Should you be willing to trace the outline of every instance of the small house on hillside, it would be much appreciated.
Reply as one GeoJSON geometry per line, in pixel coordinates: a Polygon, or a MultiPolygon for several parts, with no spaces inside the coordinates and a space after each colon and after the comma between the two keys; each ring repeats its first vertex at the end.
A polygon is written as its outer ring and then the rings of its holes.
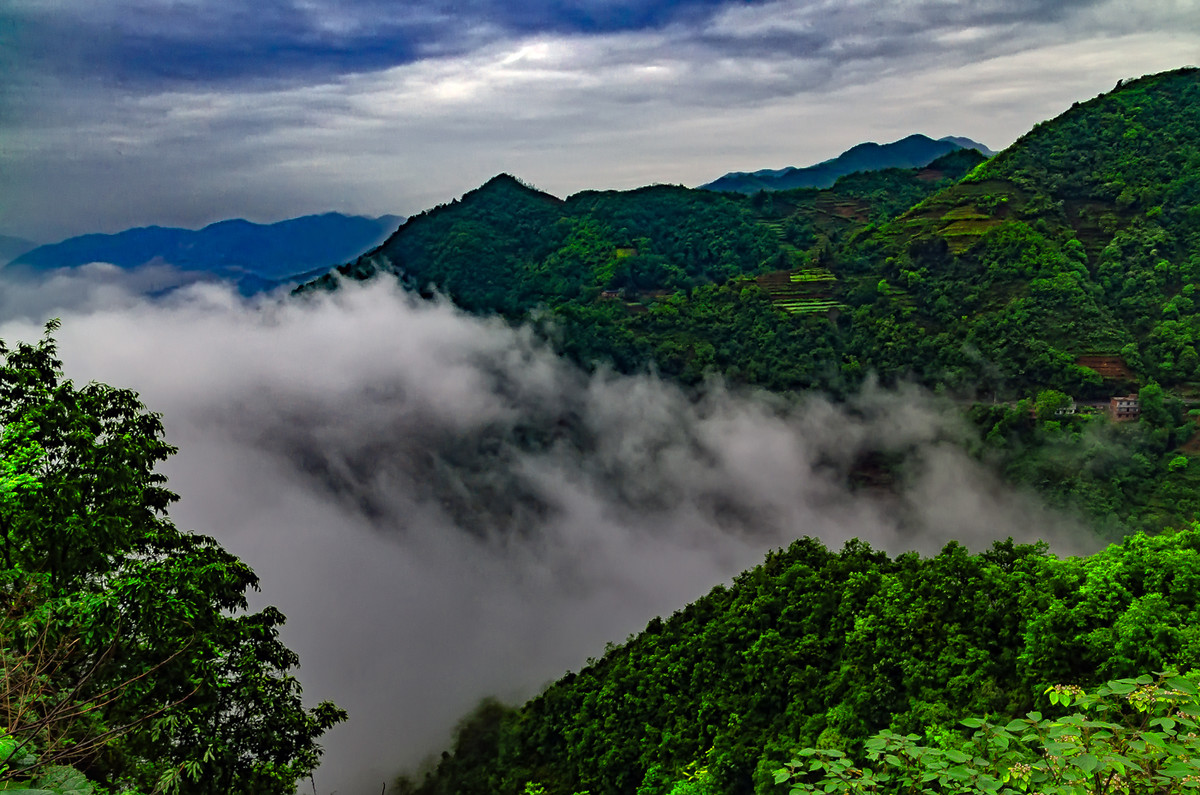
{"type": "Polygon", "coordinates": [[[1140,417],[1140,402],[1137,395],[1127,395],[1111,397],[1109,411],[1111,419],[1118,422],[1135,420],[1140,417]]]}

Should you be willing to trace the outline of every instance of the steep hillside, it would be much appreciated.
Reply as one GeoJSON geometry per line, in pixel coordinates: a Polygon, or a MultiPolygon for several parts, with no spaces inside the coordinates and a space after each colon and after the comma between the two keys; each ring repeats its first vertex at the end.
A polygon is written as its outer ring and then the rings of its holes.
{"type": "Polygon", "coordinates": [[[1090,558],[1055,559],[1042,548],[1003,543],[977,556],[952,543],[933,559],[910,554],[892,558],[853,541],[837,554],[805,538],[668,618],[652,620],[644,632],[562,679],[518,710],[487,702],[462,723],[453,748],[423,780],[404,782],[401,791],[423,795],[466,793],[519,793],[531,782],[554,794],[587,791],[612,795],[666,795],[670,792],[783,793],[770,774],[797,748],[813,745],[853,752],[864,737],[882,728],[937,735],[963,714],[987,714],[999,722],[1048,705],[1044,689],[1054,683],[1087,684],[1176,665],[1200,664],[1200,601],[1196,589],[1177,586],[1200,578],[1200,530],[1154,537],[1134,536],[1090,558]],[[712,789],[686,789],[701,767],[712,781],[712,789]]]}
{"type": "MultiPolygon", "coordinates": [[[[363,280],[381,271],[395,273],[413,290],[437,289],[465,308],[520,317],[538,305],[567,313],[596,311],[619,319],[636,315],[674,295],[805,262],[810,248],[888,218],[964,175],[983,159],[973,151],[959,150],[920,170],[893,169],[844,177],[832,190],[803,189],[753,197],[717,194],[674,186],[654,186],[631,191],[585,191],[561,201],[503,174],[457,200],[412,217],[380,247],[339,268],[340,275],[363,280]]],[[[333,287],[337,281],[332,274],[309,285],[305,289],[333,287]]],[[[635,368],[647,362],[644,356],[628,361],[635,368]]]]}
{"type": "Polygon", "coordinates": [[[806,188],[831,188],[839,178],[854,173],[896,168],[903,169],[924,167],[939,157],[961,148],[976,150],[987,156],[994,154],[982,145],[963,137],[945,137],[936,141],[919,133],[888,144],[864,143],[855,146],[836,157],[812,166],[800,168],[766,169],[753,172],[731,172],[699,188],[709,190],[748,193],[806,188]]]}
{"type": "Polygon", "coordinates": [[[849,352],[883,373],[919,372],[949,385],[1009,393],[1022,382],[1056,386],[1076,394],[1100,395],[1129,383],[1105,386],[1099,373],[1077,364],[1084,356],[1111,356],[1140,382],[1154,379],[1165,385],[1190,385],[1198,379],[1200,328],[1193,298],[1200,270],[1200,71],[1188,69],[1130,81],[1039,126],[957,185],[935,195],[837,255],[858,331],[849,352]]]}
{"type": "Polygon", "coordinates": [[[1200,509],[1200,485],[1181,455],[1200,448],[1192,416],[1200,386],[1196,297],[1200,276],[1200,101],[1197,70],[1181,70],[1128,82],[1039,126],[992,161],[960,149],[921,169],[860,173],[842,178],[829,190],[802,189],[742,196],[662,186],[621,193],[583,193],[561,202],[506,177],[414,219],[377,251],[339,270],[361,279],[380,269],[397,271],[414,288],[436,287],[464,307],[526,320],[537,306],[536,325],[560,352],[589,367],[604,363],[630,373],[648,368],[690,385],[712,376],[780,391],[818,389],[837,394],[853,392],[872,376],[887,384],[909,380],[987,406],[972,415],[980,431],[979,451],[1014,481],[1039,487],[1051,500],[1090,515],[1112,531],[1191,521],[1200,509]],[[1140,390],[1156,405],[1140,422],[1109,428],[1099,407],[1112,397],[1140,390]],[[1085,411],[1067,417],[1030,420],[1042,392],[1077,399],[1085,411]]]}
{"type": "MultiPolygon", "coordinates": [[[[790,204],[791,192],[755,196],[761,218],[781,237],[778,274],[755,285],[738,282],[660,301],[647,313],[626,317],[583,306],[561,313],[580,339],[565,335],[573,354],[622,363],[650,358],[663,370],[694,381],[707,371],[772,388],[853,389],[872,372],[887,382],[906,378],[963,395],[1013,400],[1050,387],[1084,399],[1103,400],[1154,381],[1188,395],[1200,388],[1195,292],[1200,278],[1200,187],[1200,100],[1196,70],[1183,70],[1133,81],[1043,124],[960,182],[920,196],[908,193],[912,208],[892,219],[866,214],[846,191],[857,179],[878,180],[873,174],[843,178],[831,192],[790,204]],[[763,295],[792,318],[772,317],[763,295]]],[[[898,184],[882,192],[900,197],[898,184]]]]}
{"type": "MultiPolygon", "coordinates": [[[[537,306],[654,296],[763,270],[777,253],[776,235],[760,224],[747,204],[715,194],[673,186],[655,186],[627,192],[584,192],[562,200],[536,190],[507,175],[500,175],[454,202],[410,218],[389,240],[357,261],[339,269],[343,275],[364,279],[380,269],[396,272],[414,290],[436,288],[469,310],[519,316],[537,306]]],[[[332,285],[332,277],[313,286],[332,285]]]]}

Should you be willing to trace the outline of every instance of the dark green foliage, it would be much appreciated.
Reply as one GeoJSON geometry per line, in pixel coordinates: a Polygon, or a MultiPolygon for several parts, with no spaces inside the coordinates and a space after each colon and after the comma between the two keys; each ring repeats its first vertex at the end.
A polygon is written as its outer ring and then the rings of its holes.
{"type": "Polygon", "coordinates": [[[902,792],[908,795],[1015,795],[1031,792],[1059,795],[1097,795],[1120,792],[1176,793],[1193,789],[1200,779],[1200,739],[1197,735],[1200,706],[1195,673],[1185,677],[1172,671],[1110,681],[1089,694],[1077,685],[1054,685],[1047,693],[1053,710],[1070,706],[1070,714],[1047,717],[1035,711],[1005,723],[983,718],[967,718],[960,722],[970,732],[946,733],[933,739],[936,745],[921,745],[919,734],[900,735],[886,730],[865,743],[864,758],[855,759],[836,749],[802,749],[786,766],[773,772],[776,784],[787,786],[790,795],[879,795],[902,792]]]}
{"type": "Polygon", "coordinates": [[[314,769],[321,751],[315,740],[346,714],[328,702],[305,711],[292,671],[299,661],[276,637],[284,617],[272,607],[247,615],[246,593],[259,582],[251,570],[210,538],[178,531],[165,512],[175,499],[155,467],[175,450],[163,441],[160,417],[147,411],[133,392],[94,383],[79,387],[62,378],[52,339],[0,350],[0,462],[4,478],[0,496],[0,656],[5,672],[0,723],[44,764],[67,760],[104,785],[194,793],[292,793],[298,780],[314,769]]]}
{"type": "Polygon", "coordinates": [[[537,306],[596,301],[606,289],[631,298],[645,293],[670,292],[762,270],[773,255],[773,234],[758,225],[745,205],[715,194],[661,185],[629,192],[584,192],[563,201],[539,192],[504,174],[457,201],[411,218],[381,248],[340,270],[353,278],[365,278],[381,267],[394,271],[414,290],[436,289],[470,310],[518,317],[537,306]]]}
{"type": "Polygon", "coordinates": [[[953,725],[962,714],[1017,716],[1044,705],[1046,685],[1061,682],[1093,683],[1177,664],[1194,667],[1200,656],[1200,529],[1155,537],[1136,535],[1089,558],[1056,559],[1042,547],[1000,543],[978,556],[953,543],[932,559],[910,554],[892,558],[855,540],[836,554],[812,539],[803,539],[663,621],[655,618],[642,633],[575,674],[568,675],[517,711],[490,707],[460,729],[459,745],[471,751],[450,755],[415,791],[423,793],[519,792],[526,781],[538,780],[552,792],[635,793],[653,779],[682,780],[692,763],[703,765],[719,793],[771,792],[770,774],[793,748],[806,745],[851,750],[872,733],[887,728],[902,734],[953,725]]]}
{"type": "MultiPolygon", "coordinates": [[[[380,251],[343,269],[358,278],[396,267],[413,288],[435,285],[464,307],[525,320],[536,306],[537,326],[559,351],[587,367],[605,364],[627,373],[650,368],[692,386],[711,376],[776,390],[817,389],[844,396],[873,375],[885,384],[911,381],[967,399],[1014,402],[1050,389],[1080,400],[1104,401],[1156,381],[1168,394],[1194,394],[1200,385],[1200,203],[1200,71],[1181,70],[1128,83],[1039,126],[986,164],[971,149],[952,152],[919,171],[894,169],[848,175],[827,190],[801,189],[739,197],[662,186],[624,193],[586,192],[562,202],[505,177],[411,221],[380,251]]],[[[1176,421],[1168,433],[1136,440],[1067,422],[1026,434],[994,433],[994,420],[981,427],[985,456],[997,456],[1008,476],[1100,518],[1110,528],[1185,523],[1197,515],[1192,468],[1165,468],[1192,434],[1176,421]]]]}
{"type": "MultiPolygon", "coordinates": [[[[536,306],[552,340],[586,366],[605,361],[626,372],[652,366],[692,383],[714,372],[734,381],[779,388],[818,386],[837,392],[854,388],[871,372],[888,383],[911,378],[936,389],[1011,398],[1050,387],[1078,398],[1102,399],[1154,379],[1168,389],[1200,380],[1200,328],[1194,294],[1200,279],[1200,105],[1197,72],[1184,70],[1135,81],[1040,126],[986,164],[972,149],[952,152],[919,171],[893,169],[845,176],[830,190],[803,189],[740,197],[662,186],[627,192],[584,192],[562,202],[502,176],[456,202],[413,218],[382,249],[342,270],[359,279],[381,268],[395,270],[416,290],[434,286],[468,309],[523,318],[536,306]],[[816,268],[831,280],[790,298],[792,309],[811,305],[818,311],[782,325],[786,333],[773,335],[760,294],[738,279],[766,272],[816,268]],[[1076,360],[1097,355],[1114,358],[1122,375],[1106,381],[1076,360]],[[819,352],[817,366],[804,351],[819,352]]],[[[781,312],[790,305],[772,293],[773,308],[781,312]]]]}
{"type": "Polygon", "coordinates": [[[1179,399],[1160,397],[1157,410],[1152,397],[1154,390],[1150,388],[1151,411],[1138,422],[1112,423],[1104,414],[1082,413],[1062,416],[1042,411],[1044,390],[1036,402],[1028,399],[1011,404],[977,404],[967,414],[979,431],[981,444],[975,452],[1012,482],[1035,485],[1047,502],[1086,518],[1101,536],[1117,537],[1134,528],[1152,532],[1162,528],[1183,526],[1200,514],[1200,468],[1189,467],[1190,456],[1180,456],[1179,447],[1190,440],[1197,430],[1179,399]]]}

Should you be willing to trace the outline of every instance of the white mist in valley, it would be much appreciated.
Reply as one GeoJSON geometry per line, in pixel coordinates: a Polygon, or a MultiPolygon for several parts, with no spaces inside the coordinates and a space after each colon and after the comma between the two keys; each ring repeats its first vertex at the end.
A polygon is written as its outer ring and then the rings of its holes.
{"type": "MultiPolygon", "coordinates": [[[[178,453],[164,468],[181,499],[172,512],[176,525],[213,536],[251,565],[263,579],[256,605],[275,604],[289,617],[283,637],[301,656],[300,678],[311,700],[331,699],[350,711],[350,721],[327,734],[325,762],[314,778],[317,793],[368,793],[446,747],[456,721],[486,695],[518,701],[661,615],[668,615],[795,538],[812,534],[834,548],[855,536],[887,550],[934,552],[952,538],[976,549],[1010,536],[1023,541],[1049,537],[1058,552],[1081,551],[1070,539],[1085,537],[1071,522],[1004,486],[964,453],[958,412],[917,389],[868,389],[848,403],[729,389],[715,381],[695,395],[650,375],[587,374],[555,357],[525,329],[466,315],[444,302],[418,302],[389,284],[345,285],[336,293],[248,302],[220,285],[191,285],[153,301],[113,288],[111,271],[94,269],[107,282],[100,293],[79,288],[56,304],[40,286],[37,307],[63,315],[58,341],[68,377],[134,388],[163,419],[178,453]],[[850,474],[869,452],[903,460],[903,479],[887,489],[851,485],[850,474]]],[[[6,343],[39,337],[44,319],[8,314],[0,335],[6,343]]]]}

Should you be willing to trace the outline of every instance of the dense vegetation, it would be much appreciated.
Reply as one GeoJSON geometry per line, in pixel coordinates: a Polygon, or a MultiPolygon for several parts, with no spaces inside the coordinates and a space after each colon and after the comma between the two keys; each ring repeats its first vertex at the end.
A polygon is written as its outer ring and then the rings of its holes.
{"type": "Polygon", "coordinates": [[[211,539],[177,530],[165,513],[175,498],[154,468],[174,451],[163,439],[159,417],[147,411],[132,392],[95,383],[80,387],[62,378],[52,338],[0,349],[0,663],[0,790],[22,780],[44,791],[89,793],[93,784],[119,792],[291,794],[320,758],[316,738],[346,715],[329,702],[304,710],[293,671],[298,659],[275,637],[284,617],[274,608],[246,614],[248,589],[258,587],[254,572],[211,539]]]}
{"type": "Polygon", "coordinates": [[[413,289],[437,288],[468,309],[518,317],[539,305],[597,301],[605,290],[631,295],[680,290],[761,270],[774,251],[772,234],[756,222],[748,207],[720,195],[670,186],[654,186],[630,192],[584,192],[562,202],[503,174],[455,202],[410,218],[388,242],[342,271],[360,278],[374,273],[379,266],[396,271],[413,289]]]}
{"type": "Polygon", "coordinates": [[[1001,543],[976,556],[953,543],[932,559],[910,554],[892,558],[857,541],[834,553],[812,539],[802,539],[663,621],[655,618],[643,632],[576,673],[568,675],[517,711],[488,702],[462,724],[453,750],[426,779],[406,785],[422,795],[474,792],[519,792],[531,780],[554,792],[665,794],[701,766],[719,793],[774,792],[774,772],[799,747],[829,748],[857,754],[866,738],[879,730],[940,735],[967,715],[1019,716],[1050,705],[1044,690],[1052,683],[1092,684],[1176,665],[1192,669],[1200,660],[1200,527],[1153,537],[1136,534],[1092,557],[1057,559],[1041,547],[1001,543]]]}
{"type": "MultiPolygon", "coordinates": [[[[958,795],[1016,795],[1033,791],[1049,795],[1096,795],[1191,791],[1200,785],[1200,693],[1195,674],[1166,673],[1114,680],[1088,693],[1078,686],[1056,685],[1046,691],[1052,705],[1066,713],[1047,718],[1037,711],[1003,724],[976,717],[961,721],[971,732],[970,737],[942,736],[937,746],[921,745],[919,735],[900,735],[886,731],[866,741],[867,764],[857,767],[852,759],[836,749],[805,749],[775,775],[777,783],[788,785],[789,795],[901,793],[940,795],[950,790],[958,795]]],[[[704,781],[689,784],[679,795],[708,795],[715,791],[704,781]]]]}
{"type": "MultiPolygon", "coordinates": [[[[775,791],[775,772],[795,748],[807,746],[860,759],[873,732],[925,733],[937,745],[965,714],[1018,717],[1048,704],[1047,684],[1086,683],[1197,663],[1197,527],[1152,537],[1130,531],[1188,527],[1200,511],[1194,400],[1200,380],[1195,292],[1200,282],[1200,70],[1185,69],[1128,82],[1038,127],[990,162],[959,153],[922,170],[852,174],[830,189],[761,193],[714,206],[682,189],[656,189],[667,203],[692,201],[721,217],[714,236],[755,243],[724,246],[731,268],[684,268],[687,249],[647,223],[637,243],[614,229],[606,214],[645,199],[634,194],[605,194],[608,204],[542,201],[598,234],[570,239],[587,253],[561,259],[543,229],[540,250],[516,235],[506,242],[514,260],[541,262],[521,302],[464,292],[451,275],[492,268],[486,249],[436,278],[420,277],[471,310],[533,321],[562,352],[589,367],[606,363],[626,372],[649,368],[692,385],[714,375],[775,390],[818,389],[845,395],[873,377],[889,384],[911,379],[959,399],[979,433],[971,449],[1013,481],[1037,486],[1051,501],[1091,517],[1098,532],[1127,540],[1089,559],[1057,560],[1040,548],[1001,544],[979,556],[952,544],[937,558],[888,557],[855,542],[836,554],[807,539],[606,654],[517,710],[489,701],[464,721],[453,748],[426,776],[401,783],[413,792],[681,793],[775,791]],[[1141,420],[1117,425],[1097,411],[1064,412],[1074,399],[1100,401],[1132,390],[1141,398],[1141,420]],[[687,275],[615,280],[606,263],[649,251],[687,275]]],[[[404,228],[370,260],[412,282],[415,238],[404,228]]],[[[362,261],[342,272],[366,276],[362,261]]]]}
{"type": "MultiPolygon", "coordinates": [[[[976,556],[953,542],[934,558],[887,555],[853,541],[838,553],[806,538],[564,678],[520,709],[486,701],[460,728],[451,753],[400,788],[425,794],[538,792],[646,795],[775,792],[783,779],[833,792],[868,754],[886,746],[936,762],[999,734],[963,741],[954,728],[964,714],[1019,717],[1063,699],[1053,683],[1089,684],[1200,663],[1200,496],[1194,401],[1200,384],[1200,70],[1188,69],[1131,81],[1038,127],[992,161],[961,150],[920,169],[846,175],[832,187],[732,196],[668,186],[554,198],[506,176],[410,220],[377,250],[339,269],[348,278],[392,273],[415,291],[444,293],[465,309],[531,323],[559,350],[588,368],[648,369],[693,386],[712,376],[782,391],[815,388],[843,396],[873,377],[889,385],[909,379],[957,398],[978,432],[971,451],[999,471],[1094,520],[1096,530],[1124,540],[1089,558],[1057,559],[1043,547],[1001,543],[976,556]],[[1141,419],[1116,425],[1097,412],[1065,413],[1073,399],[1099,399],[1137,389],[1141,419]],[[828,765],[800,773],[783,766],[804,746],[828,765]],[[934,751],[881,734],[924,735],[934,751]]],[[[276,638],[278,612],[244,613],[254,574],[209,539],[178,531],[165,516],[173,497],[153,467],[171,452],[157,419],[128,391],[65,381],[49,339],[0,352],[0,661],[5,691],[0,706],[0,779],[63,792],[81,774],[115,791],[288,793],[317,760],[319,734],[345,716],[330,703],[304,710],[291,671],[297,660],[276,638]]]]}
{"type": "Polygon", "coordinates": [[[1185,69],[1128,82],[1045,123],[985,164],[975,150],[958,150],[917,171],[896,169],[848,175],[827,190],[803,189],[742,197],[660,186],[626,193],[584,193],[561,202],[502,176],[457,202],[414,218],[380,249],[340,270],[361,279],[382,269],[397,272],[411,287],[439,289],[465,308],[533,322],[562,353],[589,367],[605,364],[627,373],[649,368],[686,384],[699,385],[712,375],[777,391],[819,389],[837,395],[852,393],[871,377],[887,383],[914,381],[967,402],[978,401],[979,452],[1018,482],[1035,486],[1055,501],[1100,517],[1110,531],[1185,523],[1197,517],[1196,482],[1177,456],[1190,453],[1195,428],[1188,413],[1200,388],[1200,322],[1195,303],[1200,277],[1200,71],[1185,69]],[[1119,432],[1083,417],[1040,426],[1021,421],[1016,405],[1048,391],[1090,401],[1162,386],[1170,415],[1119,432]]]}

